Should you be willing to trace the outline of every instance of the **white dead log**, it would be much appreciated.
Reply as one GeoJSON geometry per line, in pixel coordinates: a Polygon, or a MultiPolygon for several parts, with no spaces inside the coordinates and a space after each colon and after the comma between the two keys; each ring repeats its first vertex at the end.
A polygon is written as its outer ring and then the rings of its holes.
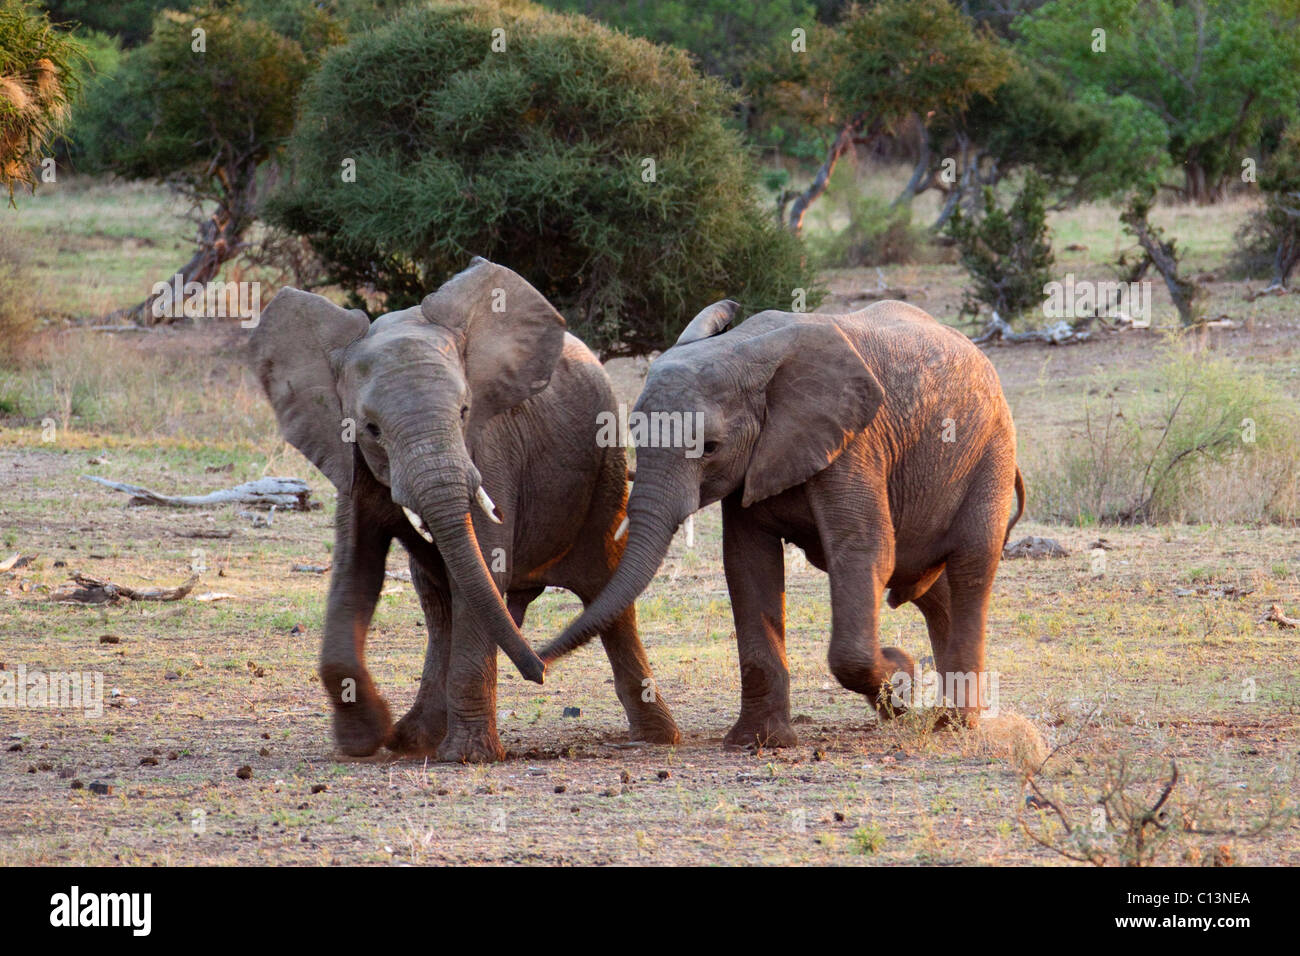
{"type": "Polygon", "coordinates": [[[162,495],[140,486],[108,480],[97,476],[83,475],[82,477],[110,488],[133,496],[128,502],[128,506],[151,505],[171,507],[206,507],[228,503],[237,503],[266,508],[283,508],[305,511],[320,507],[319,503],[309,501],[310,491],[305,481],[296,478],[266,477],[231,488],[200,495],[174,496],[162,495]]]}
{"type": "Polygon", "coordinates": [[[92,577],[79,572],[72,575],[72,579],[78,587],[64,586],[52,595],[53,600],[63,603],[95,604],[116,603],[123,598],[133,601],[157,601],[166,602],[177,601],[188,595],[201,577],[196,573],[181,585],[173,588],[157,588],[137,589],[92,577]]]}
{"type": "Polygon", "coordinates": [[[1293,629],[1300,625],[1300,620],[1292,618],[1285,614],[1279,604],[1272,604],[1260,623],[1271,622],[1277,624],[1279,628],[1288,629],[1293,629]]]}
{"type": "Polygon", "coordinates": [[[1019,333],[1013,331],[1010,325],[994,310],[983,332],[971,340],[979,346],[996,340],[1012,344],[1027,342],[1042,342],[1054,345],[1076,344],[1089,340],[1092,334],[1089,330],[1076,328],[1064,320],[1043,328],[1019,333]]]}

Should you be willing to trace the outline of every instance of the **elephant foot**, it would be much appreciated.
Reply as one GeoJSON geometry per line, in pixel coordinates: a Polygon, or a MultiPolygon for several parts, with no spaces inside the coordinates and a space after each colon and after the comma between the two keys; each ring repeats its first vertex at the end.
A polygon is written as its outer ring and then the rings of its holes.
{"type": "Polygon", "coordinates": [[[911,697],[919,689],[913,686],[917,671],[915,663],[911,656],[899,648],[893,647],[884,647],[880,652],[885,661],[885,682],[867,690],[867,695],[878,715],[883,719],[890,719],[906,713],[912,705],[911,697]],[[906,675],[908,682],[899,687],[894,679],[901,674],[906,675]]]}
{"type": "Polygon", "coordinates": [[[958,731],[977,728],[979,723],[980,710],[972,708],[961,708],[945,706],[935,709],[934,716],[933,729],[950,729],[958,731]]]}
{"type": "Polygon", "coordinates": [[[363,672],[357,677],[354,670],[322,665],[321,678],[333,705],[333,728],[336,745],[343,754],[352,757],[366,757],[375,753],[389,736],[392,726],[391,714],[386,703],[377,691],[369,675],[363,672]]]}
{"type": "Polygon", "coordinates": [[[392,726],[391,714],[382,698],[374,697],[363,702],[335,705],[333,720],[334,737],[337,747],[343,754],[353,757],[366,757],[375,753],[389,736],[392,726]]]}
{"type": "Polygon", "coordinates": [[[724,739],[724,747],[733,748],[747,748],[756,746],[762,748],[771,748],[794,747],[799,743],[798,737],[785,714],[772,714],[753,716],[743,713],[724,739]]]}
{"type": "Polygon", "coordinates": [[[451,729],[436,750],[436,759],[441,762],[460,763],[482,763],[499,762],[505,760],[505,753],[494,727],[479,725],[462,725],[451,729]]]}
{"type": "Polygon", "coordinates": [[[661,745],[675,745],[681,742],[681,734],[668,708],[659,701],[657,703],[641,705],[635,713],[629,713],[629,740],[661,745]]]}
{"type": "Polygon", "coordinates": [[[388,749],[403,757],[436,757],[439,746],[446,735],[446,711],[431,712],[412,708],[394,727],[386,743],[388,749]]]}

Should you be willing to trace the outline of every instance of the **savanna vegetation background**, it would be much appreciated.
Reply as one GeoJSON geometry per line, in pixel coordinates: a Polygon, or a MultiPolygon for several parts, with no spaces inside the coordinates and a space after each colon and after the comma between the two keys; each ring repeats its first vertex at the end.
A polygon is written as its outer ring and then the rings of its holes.
{"type": "MultiPolygon", "coordinates": [[[[370,0],[0,2],[0,181],[12,198],[0,230],[0,667],[104,673],[105,714],[38,708],[0,711],[0,863],[354,863],[1298,863],[1300,517],[1300,320],[1289,285],[1300,253],[1300,4],[1289,0],[910,0],[851,5],[833,0],[564,0],[462,4],[370,0]],[[337,760],[314,667],[324,598],[328,563],[334,498],[328,482],[280,439],[270,409],[240,357],[246,331],[232,317],[168,318],[153,307],[157,281],[256,282],[264,304],[282,283],[317,290],[376,314],[415,301],[480,253],[517,269],[553,299],[632,402],[650,359],[702,305],[731,296],[748,308],[851,310],[881,298],[905,298],[983,342],[1014,411],[1030,505],[1015,534],[1055,539],[1064,553],[1002,564],[988,630],[1001,712],[973,733],[934,730],[920,713],[883,726],[826,669],[827,580],[789,552],[788,648],[801,746],[776,752],[722,751],[740,691],[716,508],[701,513],[639,605],[644,642],[686,739],[677,749],[628,746],[603,657],[593,648],[565,660],[539,689],[501,669],[499,728],[510,759],[486,768],[337,760]],[[86,474],[181,495],[275,474],[306,478],[322,508],[309,512],[134,508],[86,474]],[[201,582],[183,601],[90,607],[58,601],[74,571],[134,587],[175,586],[198,570],[201,582]],[[1143,282],[1152,306],[1052,311],[1046,284],[1143,282]]],[[[397,712],[415,695],[425,642],[418,604],[395,552],[367,658],[397,712]]],[[[572,595],[552,592],[536,603],[525,628],[533,642],[555,633],[579,608],[572,595]]],[[[919,612],[886,610],[881,634],[921,658],[929,652],[919,612]]]]}

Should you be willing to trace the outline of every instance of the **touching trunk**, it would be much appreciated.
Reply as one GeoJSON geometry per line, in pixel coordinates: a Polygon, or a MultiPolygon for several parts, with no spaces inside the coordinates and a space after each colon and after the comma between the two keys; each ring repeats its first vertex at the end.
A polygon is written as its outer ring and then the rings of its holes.
{"type": "Polygon", "coordinates": [[[635,495],[628,511],[628,545],[614,574],[596,599],[554,640],[540,651],[542,660],[548,663],[580,647],[597,634],[607,630],[624,610],[649,586],[665,557],[679,522],[675,514],[663,510],[637,509],[635,495]]]}
{"type": "Polygon", "coordinates": [[[546,667],[527,644],[514,623],[484,561],[475,536],[469,508],[474,489],[464,479],[447,481],[445,473],[434,477],[427,473],[416,486],[415,500],[420,504],[420,514],[434,538],[455,586],[465,595],[468,604],[478,614],[481,625],[527,680],[542,684],[546,667]]]}

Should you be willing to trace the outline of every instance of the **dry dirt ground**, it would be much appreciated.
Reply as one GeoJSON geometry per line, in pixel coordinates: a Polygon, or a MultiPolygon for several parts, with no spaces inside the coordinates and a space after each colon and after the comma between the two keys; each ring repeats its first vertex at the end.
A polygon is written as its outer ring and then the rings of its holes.
{"type": "MultiPolygon", "coordinates": [[[[934,732],[920,716],[882,725],[829,675],[827,578],[789,554],[788,645],[799,746],[776,752],[724,752],[720,741],[738,712],[739,680],[715,508],[698,515],[693,549],[680,539],[638,607],[645,645],[686,740],[676,749],[626,746],[624,721],[598,644],[559,663],[540,689],[502,667],[498,703],[506,763],[475,767],[337,759],[315,666],[327,579],[292,567],[328,564],[334,497],[325,479],[278,439],[264,398],[233,356],[238,330],[211,328],[108,338],[69,331],[49,365],[0,376],[0,563],[15,553],[35,560],[0,574],[0,665],[8,672],[101,672],[106,705],[99,717],[71,708],[0,708],[0,864],[547,863],[1058,864],[1092,850],[1117,863],[1145,853],[1170,863],[1300,864],[1296,771],[1300,750],[1300,631],[1261,620],[1272,605],[1300,618],[1300,546],[1293,527],[1229,523],[1097,528],[1042,523],[1030,477],[1030,515],[1015,532],[1058,538],[1068,557],[1003,562],[989,625],[989,667],[997,672],[999,715],[977,733],[934,732]],[[214,490],[267,474],[305,476],[324,509],[276,514],[267,528],[229,507],[184,512],[125,507],[125,497],[82,479],[85,473],[141,484],[166,494],[214,490]],[[74,570],[134,587],[178,585],[197,563],[207,570],[186,600],[88,609],[50,600],[74,570]],[[1059,746],[1038,777],[1043,798],[1026,790],[1022,772],[1059,746]],[[1173,775],[1179,777],[1160,813],[1137,825],[1173,775]],[[1056,805],[1075,832],[1063,837],[1056,805]]],[[[43,251],[41,296],[51,316],[96,314],[142,297],[150,277],[170,270],[186,248],[161,191],[75,183],[33,198],[6,219],[43,251]]],[[[1085,396],[1149,388],[1156,332],[1129,332],[1068,349],[1031,346],[990,349],[1016,417],[1022,462],[1048,461],[1083,419],[1085,396]]],[[[1230,314],[1237,327],[1205,334],[1192,343],[1300,394],[1298,298],[1246,296],[1263,284],[1207,279],[1209,315],[1230,314]]],[[[423,658],[424,629],[410,584],[392,579],[369,638],[368,661],[396,716],[414,699],[423,658]]],[[[966,278],[958,266],[942,263],[828,273],[829,310],[856,308],[881,279],[939,318],[953,322],[966,278]]],[[[1101,279],[1121,245],[1113,210],[1084,208],[1054,220],[1058,270],[1101,279]]],[[[1219,268],[1244,209],[1161,209],[1193,272],[1219,268]]],[[[533,604],[525,632],[536,643],[555,633],[578,609],[576,598],[552,592],[533,604]]],[[[920,613],[907,607],[883,614],[882,639],[923,658],[929,651],[920,613]]],[[[623,362],[610,369],[622,395],[634,398],[645,363],[623,362]]],[[[1156,325],[1170,323],[1168,298],[1156,288],[1156,325]]]]}
{"type": "MultiPolygon", "coordinates": [[[[1030,839],[1021,824],[1068,850],[1070,845],[1027,800],[1019,769],[1066,742],[1042,773],[1042,788],[1076,825],[1088,827],[1108,785],[1141,808],[1153,804],[1175,760],[1180,774],[1157,845],[1160,860],[1300,864],[1300,825],[1290,813],[1300,738],[1298,633],[1260,620],[1272,603],[1300,613],[1300,549],[1292,529],[1274,526],[1066,527],[1022,522],[1016,533],[1057,537],[1069,557],[1002,564],[990,619],[989,662],[998,673],[1000,715],[978,733],[931,731],[919,717],[882,725],[829,675],[824,659],[829,620],[826,577],[789,554],[789,653],[800,746],[776,752],[724,752],[720,742],[738,707],[739,685],[716,507],[698,515],[693,549],[680,538],[639,608],[645,644],[686,739],[676,748],[626,747],[624,722],[598,645],[560,663],[541,689],[501,668],[499,729],[510,758],[501,765],[471,767],[336,759],[314,667],[327,580],[291,567],[328,564],[333,495],[326,481],[292,451],[74,430],[42,444],[39,422],[13,423],[0,436],[0,550],[37,559],[0,576],[0,661],[7,670],[101,672],[106,700],[102,716],[49,707],[0,710],[0,864],[31,863],[935,863],[1060,863],[1064,858],[1030,839]],[[125,498],[81,478],[93,473],[171,493],[207,490],[254,478],[267,473],[307,475],[323,511],[275,514],[270,527],[257,527],[235,507],[183,512],[124,507],[125,498]],[[89,608],[51,603],[50,594],[75,570],[136,587],[179,584],[197,562],[207,573],[185,601],[89,608]],[[232,596],[204,603],[193,597],[209,590],[232,596]],[[228,538],[183,538],[193,532],[230,533],[228,538]]],[[[409,583],[391,580],[368,642],[371,668],[398,716],[414,697],[424,651],[419,609],[409,583]]],[[[1105,343],[1063,351],[1034,347],[993,350],[1019,418],[1033,419],[1043,363],[1053,363],[1052,385],[1133,354],[1105,343]]],[[[535,643],[554,633],[578,610],[576,598],[553,592],[534,604],[525,630],[535,643]]],[[[919,612],[885,611],[882,638],[921,657],[929,652],[919,612]]],[[[1115,860],[1132,850],[1118,810],[1093,836],[1115,860]]],[[[637,369],[624,366],[617,374],[627,388],[637,369]]],[[[1277,349],[1243,340],[1223,347],[1277,349]]]]}

